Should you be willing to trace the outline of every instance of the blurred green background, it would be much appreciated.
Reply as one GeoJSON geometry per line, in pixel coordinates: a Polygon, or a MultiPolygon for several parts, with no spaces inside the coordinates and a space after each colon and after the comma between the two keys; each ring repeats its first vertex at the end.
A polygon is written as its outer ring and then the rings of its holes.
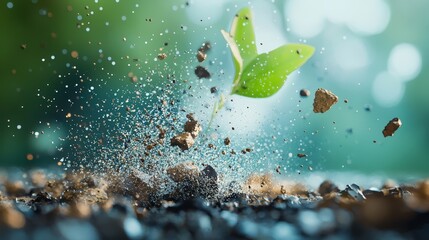
{"type": "MultiPolygon", "coordinates": [[[[271,146],[264,151],[274,152],[272,165],[282,164],[288,169],[306,165],[312,166],[314,170],[339,170],[409,174],[428,176],[429,168],[429,80],[429,72],[425,65],[429,55],[429,22],[427,16],[428,2],[424,0],[404,1],[367,0],[363,1],[319,0],[191,1],[123,1],[91,1],[7,0],[1,2],[0,11],[1,50],[0,139],[0,166],[40,167],[56,165],[67,135],[71,130],[67,123],[67,113],[97,115],[97,101],[111,97],[116,88],[133,88],[129,78],[130,73],[140,77],[143,83],[154,71],[174,72],[177,78],[198,82],[192,71],[196,65],[195,52],[202,42],[209,40],[213,46],[209,62],[205,64],[212,73],[212,79],[200,84],[214,85],[227,90],[233,75],[232,61],[227,47],[220,33],[220,29],[228,29],[235,13],[243,6],[251,6],[254,13],[256,37],[259,52],[268,51],[287,42],[304,42],[317,48],[315,55],[300,71],[292,75],[284,88],[272,98],[257,100],[234,96],[230,114],[225,112],[217,121],[221,132],[230,132],[231,125],[236,126],[233,134],[242,139],[254,138],[256,143],[267,142],[271,146]],[[337,94],[341,100],[328,113],[312,114],[312,99],[314,91],[321,86],[337,94]],[[404,124],[393,137],[383,138],[381,131],[392,117],[399,117],[404,124]],[[301,99],[298,93],[303,87],[313,92],[309,99],[301,99]],[[167,52],[167,65],[155,60],[159,52],[167,52]],[[294,158],[297,152],[304,152],[309,156],[305,161],[294,158]]],[[[213,97],[207,96],[205,88],[201,88],[202,103],[213,102],[213,97]]],[[[206,121],[210,114],[209,108],[201,118],[206,121]]],[[[165,84],[158,78],[154,78],[154,84],[165,84]]]]}

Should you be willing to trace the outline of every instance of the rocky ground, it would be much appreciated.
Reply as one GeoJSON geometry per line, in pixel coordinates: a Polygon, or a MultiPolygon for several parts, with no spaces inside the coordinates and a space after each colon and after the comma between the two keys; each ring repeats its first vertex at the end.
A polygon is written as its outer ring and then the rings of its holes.
{"type": "Polygon", "coordinates": [[[229,183],[229,188],[223,189],[219,187],[216,172],[209,166],[200,171],[190,165],[181,165],[169,170],[168,176],[177,184],[166,194],[155,194],[161,185],[151,185],[140,175],[129,176],[129,181],[119,181],[113,178],[105,179],[90,174],[61,174],[53,176],[41,171],[27,171],[22,179],[4,177],[0,178],[0,227],[1,239],[426,239],[429,234],[429,180],[417,181],[413,184],[401,185],[390,182],[376,188],[363,189],[352,183],[341,189],[329,181],[323,181],[315,191],[308,190],[303,184],[280,184],[271,179],[269,175],[254,175],[242,184],[235,182],[229,183]]]}

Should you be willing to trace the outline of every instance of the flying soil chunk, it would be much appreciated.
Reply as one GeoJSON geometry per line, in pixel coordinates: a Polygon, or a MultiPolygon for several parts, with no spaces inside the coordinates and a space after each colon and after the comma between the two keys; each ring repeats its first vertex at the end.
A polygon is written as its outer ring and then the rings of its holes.
{"type": "Polygon", "coordinates": [[[192,137],[195,138],[197,137],[199,133],[202,129],[202,128],[198,121],[196,121],[193,115],[194,114],[187,114],[188,121],[185,123],[184,127],[184,131],[187,132],[191,133],[192,137]]]}
{"type": "Polygon", "coordinates": [[[316,91],[313,106],[313,112],[318,113],[323,113],[327,111],[331,108],[331,106],[338,102],[338,97],[330,91],[325,89],[320,88],[316,91]]]}
{"type": "Polygon", "coordinates": [[[198,135],[201,130],[202,132],[202,128],[198,121],[196,120],[195,119],[192,113],[188,114],[187,115],[188,121],[186,122],[184,126],[184,130],[185,132],[179,134],[170,139],[171,146],[178,146],[183,150],[187,150],[192,147],[195,141],[194,140],[198,135]]]}
{"type": "Polygon", "coordinates": [[[194,143],[194,139],[191,134],[192,133],[186,132],[185,132],[177,135],[172,138],[171,139],[171,146],[177,146],[181,149],[183,150],[187,150],[192,147],[194,143]]]}
{"type": "Polygon", "coordinates": [[[203,78],[207,78],[207,79],[211,77],[211,75],[206,68],[205,68],[201,66],[197,66],[194,71],[196,75],[199,79],[203,78]]]}
{"type": "Polygon", "coordinates": [[[387,124],[382,132],[384,136],[384,137],[393,136],[396,130],[400,127],[401,127],[402,123],[400,119],[396,117],[389,121],[389,123],[387,124]]]}

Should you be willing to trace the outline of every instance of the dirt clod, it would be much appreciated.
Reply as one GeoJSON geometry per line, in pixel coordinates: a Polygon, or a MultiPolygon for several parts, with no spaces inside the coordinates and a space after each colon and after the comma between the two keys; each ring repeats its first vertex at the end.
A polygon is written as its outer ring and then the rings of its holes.
{"type": "Polygon", "coordinates": [[[323,113],[327,111],[331,108],[331,106],[338,102],[338,97],[330,91],[325,89],[320,88],[316,91],[313,106],[313,112],[318,113],[323,113]]]}
{"type": "Polygon", "coordinates": [[[385,127],[383,131],[382,132],[384,136],[385,137],[389,136],[393,136],[396,130],[400,127],[401,127],[402,123],[400,119],[396,117],[389,121],[389,122],[385,127]]]}
{"type": "Polygon", "coordinates": [[[205,68],[201,66],[197,66],[194,71],[196,75],[199,79],[204,78],[210,78],[211,76],[211,75],[206,68],[205,68]]]}
{"type": "Polygon", "coordinates": [[[194,143],[194,139],[191,134],[192,133],[186,132],[182,133],[181,133],[175,136],[170,140],[171,146],[177,146],[181,149],[183,150],[187,150],[192,147],[194,143]]]}
{"type": "Polygon", "coordinates": [[[202,128],[198,121],[196,121],[193,115],[194,114],[187,114],[188,121],[185,123],[184,127],[184,131],[190,133],[194,139],[195,138],[198,136],[198,135],[201,130],[202,132],[202,128]]]}

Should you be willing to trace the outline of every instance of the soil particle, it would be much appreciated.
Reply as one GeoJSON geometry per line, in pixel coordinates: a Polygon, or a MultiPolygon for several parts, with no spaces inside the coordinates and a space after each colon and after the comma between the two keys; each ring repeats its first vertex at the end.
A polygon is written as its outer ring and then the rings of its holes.
{"type": "Polygon", "coordinates": [[[210,78],[211,76],[211,75],[206,68],[205,68],[201,66],[197,66],[195,69],[195,74],[199,79],[204,78],[210,78]]]}
{"type": "Polygon", "coordinates": [[[163,53],[159,53],[161,54],[158,54],[157,58],[159,59],[157,60],[163,60],[167,58],[167,54],[163,53]]]}
{"type": "Polygon", "coordinates": [[[196,121],[193,115],[194,114],[187,114],[188,121],[185,123],[184,127],[184,131],[190,133],[193,138],[196,138],[198,135],[201,130],[202,132],[202,128],[198,121],[196,121]]]}
{"type": "Polygon", "coordinates": [[[158,137],[160,140],[165,138],[166,132],[165,128],[164,130],[160,125],[158,125],[156,126],[159,132],[158,137]]]}
{"type": "Polygon", "coordinates": [[[227,145],[229,145],[231,142],[229,138],[230,137],[226,137],[224,140],[224,144],[227,145]]]}
{"type": "Polygon", "coordinates": [[[212,87],[211,86],[210,91],[212,94],[217,93],[218,90],[217,87],[212,87]]]}
{"type": "Polygon", "coordinates": [[[368,112],[371,112],[372,108],[372,106],[368,104],[364,106],[364,110],[368,112]]]}
{"type": "Polygon", "coordinates": [[[197,53],[196,57],[197,57],[198,62],[202,62],[207,58],[207,54],[204,52],[199,50],[197,53]]]}
{"type": "Polygon", "coordinates": [[[307,157],[307,155],[303,153],[299,153],[298,152],[297,157],[302,158],[307,157]]]}
{"type": "Polygon", "coordinates": [[[300,96],[302,97],[306,97],[310,96],[310,91],[306,89],[301,89],[300,92],[300,96]]]}
{"type": "Polygon", "coordinates": [[[394,118],[387,123],[389,124],[387,124],[382,132],[384,136],[384,137],[393,136],[396,130],[400,127],[401,127],[402,123],[400,119],[396,117],[394,118]]]}
{"type": "Polygon", "coordinates": [[[194,139],[191,134],[192,133],[186,132],[185,132],[177,135],[170,140],[171,146],[177,146],[184,151],[185,150],[187,150],[192,147],[194,143],[194,139]]]}
{"type": "Polygon", "coordinates": [[[327,111],[331,108],[331,106],[338,102],[338,97],[330,91],[325,89],[320,88],[316,91],[313,106],[313,112],[318,113],[323,113],[327,111]]]}
{"type": "Polygon", "coordinates": [[[206,42],[202,44],[202,46],[197,50],[202,52],[204,53],[207,53],[212,47],[210,42],[206,42]]]}

